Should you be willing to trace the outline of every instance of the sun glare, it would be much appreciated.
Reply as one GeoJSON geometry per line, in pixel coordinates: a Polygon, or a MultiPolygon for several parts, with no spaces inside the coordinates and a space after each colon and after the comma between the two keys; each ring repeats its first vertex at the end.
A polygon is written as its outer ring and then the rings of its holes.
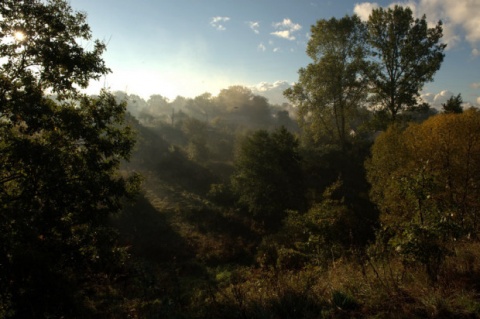
{"type": "Polygon", "coordinates": [[[25,35],[22,31],[15,31],[14,36],[14,37],[17,41],[21,41],[25,40],[26,36],[25,35]]]}

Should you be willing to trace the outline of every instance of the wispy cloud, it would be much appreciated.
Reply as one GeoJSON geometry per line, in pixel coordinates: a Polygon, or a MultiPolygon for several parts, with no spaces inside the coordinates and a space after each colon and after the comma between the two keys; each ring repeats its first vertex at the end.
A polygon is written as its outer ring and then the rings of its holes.
{"type": "Polygon", "coordinates": [[[300,24],[293,23],[290,19],[286,18],[281,22],[275,23],[273,24],[275,28],[283,28],[288,29],[293,32],[293,31],[297,31],[303,28],[302,27],[300,24]]]}
{"type": "Polygon", "coordinates": [[[271,34],[278,37],[286,39],[291,41],[295,40],[295,36],[291,34],[302,29],[302,28],[301,24],[293,23],[290,19],[286,18],[281,22],[275,23],[273,23],[274,28],[278,30],[279,31],[272,32],[271,34]]]}
{"type": "Polygon", "coordinates": [[[247,23],[249,27],[255,34],[259,34],[260,23],[256,21],[247,21],[247,23]]]}
{"type": "Polygon", "coordinates": [[[258,50],[264,52],[266,51],[266,46],[262,43],[260,43],[257,47],[258,50]]]}
{"type": "Polygon", "coordinates": [[[230,19],[230,17],[225,17],[218,16],[211,18],[210,25],[216,29],[220,31],[222,31],[226,30],[226,27],[224,25],[224,23],[229,21],[230,19]]]}
{"type": "Polygon", "coordinates": [[[480,89],[480,82],[475,82],[477,83],[472,83],[471,82],[470,87],[476,89],[480,89]]]}

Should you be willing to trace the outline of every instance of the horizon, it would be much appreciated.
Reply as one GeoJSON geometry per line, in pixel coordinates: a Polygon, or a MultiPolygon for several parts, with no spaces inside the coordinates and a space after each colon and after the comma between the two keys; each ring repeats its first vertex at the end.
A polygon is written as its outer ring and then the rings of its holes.
{"type": "Polygon", "coordinates": [[[373,8],[391,6],[397,4],[411,7],[416,17],[425,13],[429,22],[443,21],[444,36],[442,40],[447,44],[444,61],[433,82],[427,83],[421,93],[424,100],[437,108],[451,96],[461,94],[466,105],[480,106],[480,79],[477,72],[480,68],[480,18],[476,16],[480,9],[480,5],[467,0],[456,1],[454,5],[447,0],[442,0],[432,3],[428,0],[360,2],[350,0],[340,3],[324,0],[309,1],[265,0],[260,3],[250,0],[241,4],[231,1],[210,0],[207,4],[193,0],[162,1],[153,3],[145,0],[135,2],[106,0],[99,3],[93,0],[70,0],[71,9],[87,13],[87,22],[91,27],[93,38],[102,40],[108,45],[103,59],[113,72],[91,84],[87,92],[94,93],[103,88],[137,95],[147,100],[151,95],[159,94],[171,100],[178,96],[193,98],[206,92],[216,95],[223,89],[237,84],[252,89],[254,94],[266,96],[273,105],[282,100],[281,92],[298,80],[298,70],[312,62],[305,53],[311,27],[317,20],[356,14],[365,21],[373,8]]]}

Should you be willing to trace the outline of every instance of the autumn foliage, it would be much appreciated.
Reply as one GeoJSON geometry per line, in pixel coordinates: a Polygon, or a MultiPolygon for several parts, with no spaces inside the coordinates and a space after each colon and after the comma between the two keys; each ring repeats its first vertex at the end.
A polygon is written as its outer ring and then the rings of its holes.
{"type": "Polygon", "coordinates": [[[384,222],[394,222],[400,220],[415,220],[422,224],[426,223],[434,214],[440,214],[439,218],[447,218],[458,224],[467,234],[478,229],[479,192],[478,183],[480,176],[480,113],[475,108],[460,114],[441,114],[430,118],[422,124],[410,124],[403,132],[395,125],[378,138],[372,150],[372,159],[367,163],[372,189],[372,196],[384,213],[384,222]]]}

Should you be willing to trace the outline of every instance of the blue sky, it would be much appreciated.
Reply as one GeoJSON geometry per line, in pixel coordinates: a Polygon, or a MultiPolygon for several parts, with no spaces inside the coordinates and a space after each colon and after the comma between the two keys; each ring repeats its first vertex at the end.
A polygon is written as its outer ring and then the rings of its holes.
{"type": "Polygon", "coordinates": [[[399,2],[388,1],[366,2],[346,0],[339,1],[317,0],[69,0],[73,9],[86,12],[94,37],[109,43],[104,58],[113,73],[90,87],[93,93],[101,87],[124,91],[147,98],[152,94],[160,94],[171,99],[178,95],[194,97],[208,91],[215,95],[222,89],[232,85],[241,85],[252,87],[255,93],[265,92],[274,102],[280,101],[282,90],[298,79],[297,70],[311,62],[305,53],[310,27],[318,20],[358,13],[362,18],[367,18],[371,9],[380,6],[385,7],[395,4],[409,5],[417,15],[426,14],[429,21],[435,22],[441,19],[444,23],[444,40],[448,45],[445,60],[433,83],[426,84],[423,93],[425,100],[437,106],[453,94],[461,93],[465,101],[480,107],[480,0],[414,0],[399,2]]]}

